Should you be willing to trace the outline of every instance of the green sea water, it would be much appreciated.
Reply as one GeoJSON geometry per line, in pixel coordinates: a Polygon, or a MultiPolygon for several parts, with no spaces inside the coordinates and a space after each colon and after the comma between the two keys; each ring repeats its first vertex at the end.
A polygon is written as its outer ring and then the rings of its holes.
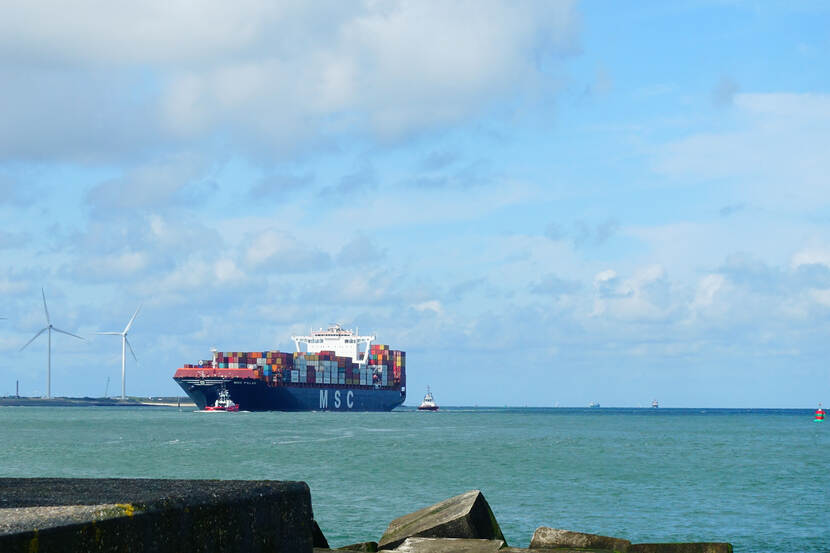
{"type": "Polygon", "coordinates": [[[310,485],[315,516],[332,546],[378,539],[391,519],[470,489],[482,489],[510,545],[526,547],[534,530],[541,525],[624,537],[633,541],[730,541],[738,552],[830,552],[830,519],[829,422],[814,424],[810,410],[462,409],[425,413],[409,410],[386,413],[204,413],[165,408],[86,408],[0,407],[0,477],[125,477],[305,480],[310,485]]]}

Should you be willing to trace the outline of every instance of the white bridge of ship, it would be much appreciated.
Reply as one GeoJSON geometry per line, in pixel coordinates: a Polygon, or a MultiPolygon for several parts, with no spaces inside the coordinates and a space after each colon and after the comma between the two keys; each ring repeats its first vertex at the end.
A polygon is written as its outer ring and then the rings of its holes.
{"type": "Polygon", "coordinates": [[[312,330],[308,336],[292,336],[298,352],[302,351],[301,344],[306,344],[307,353],[313,354],[323,351],[332,351],[338,356],[351,358],[355,362],[365,366],[367,362],[372,341],[376,340],[376,336],[359,336],[357,328],[355,331],[343,329],[338,323],[323,330],[322,328],[316,331],[312,330]],[[365,344],[365,350],[361,356],[359,348],[360,344],[365,344]]]}

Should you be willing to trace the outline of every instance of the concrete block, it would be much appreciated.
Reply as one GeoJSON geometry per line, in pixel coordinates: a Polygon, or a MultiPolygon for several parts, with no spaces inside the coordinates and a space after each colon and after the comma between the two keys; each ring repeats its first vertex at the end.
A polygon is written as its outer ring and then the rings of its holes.
{"type": "Polygon", "coordinates": [[[348,545],[337,548],[338,550],[353,551],[368,553],[376,553],[378,550],[378,546],[377,542],[372,541],[368,542],[365,542],[353,544],[348,545]]]}
{"type": "Polygon", "coordinates": [[[496,553],[505,545],[502,540],[469,539],[455,538],[431,538],[409,537],[394,549],[394,553],[496,553]]]}
{"type": "Polygon", "coordinates": [[[578,548],[589,548],[610,550],[625,553],[631,544],[628,540],[618,538],[544,527],[540,527],[535,532],[531,540],[530,549],[578,548]]]}
{"type": "Polygon", "coordinates": [[[316,520],[312,520],[312,539],[313,547],[316,548],[328,549],[329,545],[325,537],[316,520]]]}
{"type": "Polygon", "coordinates": [[[75,551],[98,553],[121,552],[159,552],[217,553],[227,551],[312,553],[312,516],[310,491],[304,482],[128,479],[4,478],[0,483],[0,552],[37,551],[41,553],[75,551]]]}
{"type": "Polygon", "coordinates": [[[628,550],[628,553],[732,553],[733,549],[731,543],[719,542],[693,542],[691,543],[660,543],[632,544],[628,550]]]}
{"type": "Polygon", "coordinates": [[[378,543],[378,549],[393,549],[410,537],[455,538],[494,540],[505,540],[497,521],[482,493],[476,489],[395,519],[391,522],[378,543]]]}

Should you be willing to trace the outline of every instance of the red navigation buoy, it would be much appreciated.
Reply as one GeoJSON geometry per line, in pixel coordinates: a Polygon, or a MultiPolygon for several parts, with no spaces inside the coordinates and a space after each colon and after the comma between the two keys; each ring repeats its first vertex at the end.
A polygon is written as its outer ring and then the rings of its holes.
{"type": "Polygon", "coordinates": [[[822,422],[825,418],[825,413],[822,407],[820,402],[819,406],[815,413],[814,423],[815,422],[822,422]]]}

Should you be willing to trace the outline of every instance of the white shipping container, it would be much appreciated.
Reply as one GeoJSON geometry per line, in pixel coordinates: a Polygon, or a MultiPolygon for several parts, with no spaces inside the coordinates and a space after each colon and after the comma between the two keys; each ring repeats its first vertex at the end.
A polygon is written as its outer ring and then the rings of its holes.
{"type": "Polygon", "coordinates": [[[291,371],[291,379],[292,383],[297,383],[299,380],[299,371],[295,369],[291,371]]]}

